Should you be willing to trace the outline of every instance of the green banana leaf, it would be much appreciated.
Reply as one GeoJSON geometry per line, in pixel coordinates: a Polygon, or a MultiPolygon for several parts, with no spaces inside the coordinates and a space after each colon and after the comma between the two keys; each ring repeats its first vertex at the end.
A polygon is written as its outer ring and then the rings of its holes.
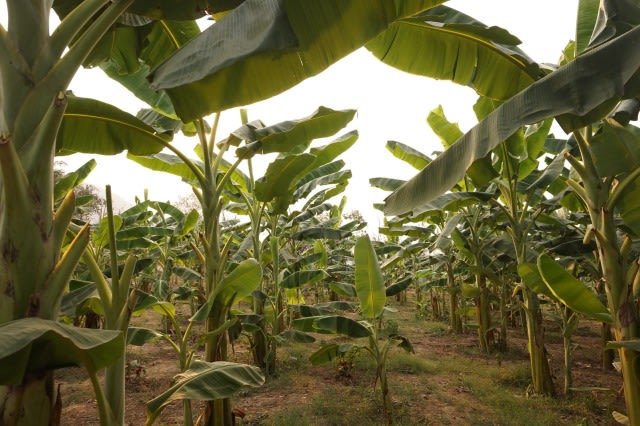
{"type": "Polygon", "coordinates": [[[377,177],[375,178],[369,178],[369,182],[372,187],[380,189],[384,191],[393,191],[397,189],[406,182],[403,180],[388,178],[377,177]]]}
{"type": "Polygon", "coordinates": [[[5,385],[21,384],[24,375],[31,372],[44,371],[73,366],[82,366],[91,374],[114,363],[122,355],[124,348],[124,340],[120,331],[84,329],[70,326],[54,321],[31,317],[12,321],[0,325],[0,384],[5,385]]]}
{"type": "Polygon", "coordinates": [[[264,176],[256,181],[255,188],[256,198],[260,201],[268,202],[277,197],[287,198],[292,200],[293,194],[292,190],[297,178],[315,161],[315,157],[310,154],[303,153],[303,154],[289,156],[277,159],[270,163],[264,176]]]}
{"type": "Polygon", "coordinates": [[[573,310],[594,319],[609,323],[611,322],[611,316],[608,310],[600,301],[594,292],[568,272],[559,264],[548,255],[543,254],[538,257],[538,270],[544,282],[556,298],[561,302],[573,310]]]}
{"type": "Polygon", "coordinates": [[[332,291],[341,296],[348,297],[357,297],[355,286],[352,284],[340,282],[331,282],[327,285],[332,291]]]}
{"type": "Polygon", "coordinates": [[[262,271],[260,265],[254,258],[243,260],[233,271],[224,276],[205,304],[193,315],[190,321],[202,321],[207,317],[215,305],[222,306],[226,306],[234,300],[240,300],[249,296],[259,285],[262,278],[262,271]]]}
{"type": "Polygon", "coordinates": [[[332,208],[332,204],[328,203],[324,203],[308,209],[305,209],[301,212],[294,212],[289,216],[293,218],[289,221],[289,225],[299,224],[307,221],[312,218],[316,217],[323,212],[328,211],[332,208]]]}
{"type": "Polygon", "coordinates": [[[316,315],[306,316],[302,318],[298,318],[294,320],[292,325],[294,329],[302,332],[311,333],[309,332],[324,334],[332,334],[334,331],[322,329],[315,326],[315,322],[317,319],[326,317],[327,315],[318,314],[320,310],[314,307],[305,305],[291,305],[294,306],[298,306],[301,308],[299,310],[303,315],[308,314],[316,313],[316,315]]]}
{"type": "Polygon", "coordinates": [[[288,152],[298,147],[306,148],[315,139],[330,136],[347,125],[355,115],[356,110],[335,110],[322,106],[309,116],[301,119],[286,121],[268,127],[256,128],[248,125],[242,126],[246,129],[235,130],[234,134],[241,134],[245,138],[250,137],[250,144],[236,149],[236,155],[241,158],[248,156],[250,152],[256,152],[262,154],[277,152],[288,152]]]}
{"type": "MultiPolygon", "coordinates": [[[[70,191],[82,183],[94,168],[96,167],[97,163],[95,159],[91,159],[74,171],[66,174],[56,181],[54,187],[54,200],[60,200],[70,191]]],[[[76,204],[78,204],[78,200],[76,200],[76,204]]]]}
{"type": "Polygon", "coordinates": [[[279,335],[289,341],[300,343],[313,343],[317,340],[314,337],[306,333],[301,332],[297,330],[286,330],[279,335]]]}
{"type": "Polygon", "coordinates": [[[357,238],[354,251],[355,271],[355,283],[357,295],[360,301],[360,308],[363,316],[367,319],[375,319],[382,313],[386,300],[384,281],[380,268],[375,250],[368,235],[357,238]]]}
{"type": "Polygon", "coordinates": [[[332,185],[345,185],[345,187],[352,176],[351,170],[345,170],[319,177],[304,184],[296,189],[293,195],[294,200],[304,199],[319,186],[332,185]]]}
{"type": "Polygon", "coordinates": [[[486,203],[494,197],[494,194],[486,192],[452,192],[443,194],[416,209],[412,211],[409,217],[414,221],[420,220],[425,214],[428,215],[439,212],[459,212],[463,207],[468,206],[475,205],[479,202],[486,203]]]}
{"type": "Polygon", "coordinates": [[[116,154],[126,150],[131,154],[140,155],[147,155],[160,152],[164,146],[171,138],[157,132],[152,128],[134,116],[106,103],[91,99],[68,96],[68,103],[56,141],[56,155],[66,155],[74,153],[92,153],[106,155],[116,154]]]}
{"type": "Polygon", "coordinates": [[[390,297],[395,295],[407,289],[413,281],[413,277],[409,276],[401,280],[394,283],[387,287],[385,293],[386,297],[390,297]]]}
{"type": "Polygon", "coordinates": [[[478,94],[501,100],[507,99],[528,86],[541,76],[541,72],[536,63],[516,46],[522,42],[502,28],[487,26],[462,13],[445,6],[438,6],[411,17],[400,19],[392,23],[387,30],[365,45],[376,57],[386,64],[407,72],[438,79],[444,79],[473,88],[478,94]],[[510,78],[496,78],[496,75],[508,75],[510,78]]]}
{"type": "Polygon", "coordinates": [[[540,273],[536,264],[526,262],[518,265],[518,273],[525,285],[532,291],[537,294],[542,294],[553,300],[558,300],[545,283],[540,273]]]}
{"type": "Polygon", "coordinates": [[[318,163],[317,156],[313,163],[308,168],[310,171],[299,179],[296,184],[296,192],[301,193],[309,193],[318,185],[314,185],[310,182],[316,181],[321,178],[331,174],[339,172],[346,164],[342,159],[325,164],[319,164],[313,167],[313,164],[318,163]],[[302,188],[306,186],[311,190],[306,191],[302,188]]]}
{"type": "Polygon", "coordinates": [[[150,77],[154,88],[167,90],[180,117],[187,122],[215,111],[222,111],[235,106],[247,105],[273,96],[324,70],[337,61],[355,50],[387,28],[388,24],[397,19],[408,17],[443,2],[438,0],[384,0],[337,0],[261,1],[245,1],[225,17],[154,70],[150,77]],[[231,41],[223,43],[219,40],[234,40],[244,38],[248,28],[259,35],[273,29],[274,34],[282,34],[281,39],[267,46],[250,46],[248,42],[238,47],[231,41]],[[197,70],[206,70],[205,76],[197,70]]]}
{"type": "Polygon", "coordinates": [[[633,340],[619,341],[611,341],[607,343],[606,348],[609,349],[619,349],[621,348],[630,349],[640,353],[640,339],[631,339],[633,340]]]}
{"type": "Polygon", "coordinates": [[[147,402],[147,423],[156,418],[169,403],[179,400],[211,400],[229,398],[248,388],[256,388],[262,386],[265,380],[264,376],[258,367],[222,361],[210,362],[195,360],[187,370],[178,374],[174,378],[174,384],[159,396],[147,402]]]}
{"type": "Polygon", "coordinates": [[[358,139],[359,135],[357,129],[340,136],[328,144],[320,147],[311,147],[309,151],[310,154],[316,156],[316,161],[310,165],[309,169],[313,170],[321,166],[329,163],[353,146],[358,139]]]}
{"type": "Polygon", "coordinates": [[[600,0],[579,0],[578,5],[578,10],[576,24],[576,38],[575,53],[579,54],[585,51],[589,45],[596,22],[600,0]]]}
{"type": "MultiPolygon", "coordinates": [[[[484,157],[499,144],[523,126],[564,114],[575,114],[590,123],[610,111],[614,104],[607,109],[602,107],[603,103],[614,103],[623,97],[634,95],[632,84],[634,75],[640,66],[640,51],[634,47],[640,42],[640,27],[636,27],[626,33],[591,50],[531,85],[501,105],[419,173],[388,197],[385,201],[385,214],[398,215],[412,210],[428,202],[451,188],[464,177],[466,171],[473,162],[484,157]]],[[[566,127],[566,132],[573,129],[566,127]]]]}
{"type": "Polygon", "coordinates": [[[328,344],[323,346],[322,348],[310,355],[309,360],[311,364],[315,366],[324,364],[330,362],[347,354],[356,346],[347,342],[343,344],[328,344]]]}
{"type": "Polygon", "coordinates": [[[126,339],[126,345],[142,346],[147,343],[157,340],[162,337],[162,334],[152,329],[145,328],[139,327],[128,327],[126,339]]]}
{"type": "Polygon", "coordinates": [[[431,162],[431,158],[424,154],[414,149],[409,146],[396,141],[387,141],[386,148],[393,156],[407,163],[413,167],[419,170],[423,169],[428,164],[431,162]]]}
{"type": "Polygon", "coordinates": [[[640,130],[631,126],[624,127],[608,121],[603,122],[598,131],[593,137],[590,144],[590,148],[598,173],[603,177],[616,177],[623,176],[640,167],[640,151],[637,146],[640,146],[640,130]]]}
{"type": "MultiPolygon", "coordinates": [[[[203,17],[208,10],[212,14],[225,12],[234,8],[245,0],[182,0],[176,3],[174,0],[136,0],[127,12],[130,14],[141,15],[137,18],[146,17],[156,19],[188,20],[197,19],[203,17]]],[[[79,4],[84,0],[54,0],[53,7],[60,18],[64,17],[79,4]]],[[[130,16],[129,20],[134,20],[130,16]]]]}
{"type": "Polygon", "coordinates": [[[352,233],[349,231],[345,231],[338,229],[322,227],[310,227],[294,233],[290,238],[295,241],[299,241],[313,239],[321,239],[340,240],[349,237],[352,233]]]}
{"type": "MultiPolygon", "coordinates": [[[[165,172],[180,177],[187,182],[196,182],[196,177],[192,169],[185,164],[183,160],[175,155],[163,153],[156,153],[158,154],[146,156],[127,155],[127,158],[151,170],[165,172]]],[[[202,169],[203,165],[198,161],[191,160],[196,166],[202,169]]]]}
{"type": "Polygon", "coordinates": [[[369,337],[372,333],[369,328],[357,321],[347,317],[336,315],[329,316],[325,316],[314,319],[313,326],[316,331],[320,330],[343,335],[354,338],[369,337]]]}
{"type": "MultiPolygon", "coordinates": [[[[452,123],[447,119],[441,106],[438,106],[427,115],[427,122],[432,130],[440,139],[444,147],[448,148],[456,142],[463,134],[457,123],[452,123]]],[[[476,188],[480,188],[484,186],[494,178],[498,176],[498,172],[494,169],[490,154],[473,162],[466,172],[476,188]]],[[[474,107],[477,113],[478,104],[484,104],[483,100],[488,98],[480,98],[480,101],[474,107]]],[[[491,102],[492,111],[494,102],[491,102]]]]}
{"type": "Polygon", "coordinates": [[[321,270],[305,270],[303,271],[297,271],[293,273],[286,276],[280,283],[280,287],[290,289],[295,288],[299,288],[307,284],[314,283],[319,281],[329,276],[325,271],[321,270]]]}

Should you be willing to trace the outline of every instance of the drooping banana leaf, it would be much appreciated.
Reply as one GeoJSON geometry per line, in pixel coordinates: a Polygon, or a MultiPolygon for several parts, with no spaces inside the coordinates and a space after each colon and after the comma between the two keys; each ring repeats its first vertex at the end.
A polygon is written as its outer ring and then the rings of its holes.
{"type": "Polygon", "coordinates": [[[355,283],[357,295],[360,301],[360,306],[363,316],[368,319],[372,319],[376,318],[382,313],[386,300],[384,281],[378,261],[377,255],[367,234],[357,239],[354,251],[355,269],[355,283]]]}
{"type": "Polygon", "coordinates": [[[353,119],[356,110],[335,110],[322,106],[309,116],[301,119],[285,121],[268,127],[257,128],[245,125],[241,132],[245,137],[249,137],[251,144],[239,148],[236,152],[237,156],[242,158],[248,156],[249,152],[257,152],[263,154],[277,152],[286,152],[300,146],[305,148],[315,139],[332,135],[347,125],[353,119]]]}
{"type": "Polygon", "coordinates": [[[221,361],[215,362],[208,362],[195,360],[187,370],[175,376],[173,385],[159,396],[147,402],[147,424],[151,424],[151,420],[155,419],[170,402],[180,400],[211,400],[231,397],[243,389],[261,387],[265,379],[259,368],[247,365],[221,361]]]}
{"type": "Polygon", "coordinates": [[[20,383],[23,379],[24,375],[30,372],[49,370],[71,366],[84,366],[90,374],[95,374],[99,370],[112,364],[119,358],[124,348],[123,334],[118,331],[104,330],[91,330],[74,327],[54,321],[37,318],[25,318],[4,323],[0,328],[0,384],[7,385],[20,383]]]}
{"type": "Polygon", "coordinates": [[[56,155],[65,155],[79,152],[107,155],[115,154],[127,150],[132,154],[139,155],[147,155],[160,152],[166,143],[171,140],[171,135],[159,134],[152,128],[137,118],[111,105],[92,99],[68,96],[68,103],[56,141],[56,155]]]}
{"type": "Polygon", "coordinates": [[[187,122],[215,111],[220,111],[236,106],[248,104],[271,97],[299,83],[305,79],[318,74],[386,29],[394,20],[410,16],[443,2],[438,0],[326,0],[322,1],[310,0],[287,1],[283,0],[247,0],[189,44],[153,71],[150,77],[154,88],[167,90],[180,117],[187,122]],[[276,35],[274,42],[264,46],[247,42],[239,46],[235,40],[246,37],[249,28],[253,34],[267,33],[276,35]]]}
{"type": "Polygon", "coordinates": [[[443,79],[471,87],[481,95],[501,100],[507,99],[528,86],[543,75],[536,63],[516,46],[522,42],[502,28],[487,26],[464,14],[445,6],[438,6],[414,16],[398,20],[392,23],[388,29],[365,45],[376,57],[386,64],[407,72],[438,79],[443,79]],[[496,75],[508,75],[510,78],[496,78],[496,75]]]}
{"type": "Polygon", "coordinates": [[[606,307],[601,303],[596,294],[568,272],[548,255],[543,254],[539,256],[537,266],[541,277],[549,289],[557,299],[570,308],[587,316],[607,323],[611,323],[611,315],[606,307]]]}
{"type": "Polygon", "coordinates": [[[600,117],[609,111],[601,109],[604,103],[614,103],[623,97],[636,94],[631,83],[640,65],[640,50],[635,47],[640,41],[640,27],[636,27],[623,35],[597,47],[531,85],[501,105],[419,173],[388,197],[385,201],[385,213],[391,215],[404,213],[424,204],[453,187],[464,175],[469,166],[476,160],[484,157],[499,144],[523,126],[564,114],[588,115],[595,110],[600,117]]]}

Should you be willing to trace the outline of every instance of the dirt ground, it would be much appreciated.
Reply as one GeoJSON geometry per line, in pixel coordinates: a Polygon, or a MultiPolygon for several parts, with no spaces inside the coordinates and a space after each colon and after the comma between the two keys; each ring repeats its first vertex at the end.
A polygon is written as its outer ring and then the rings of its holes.
{"type": "MultiPolygon", "coordinates": [[[[396,424],[416,425],[445,424],[457,425],[490,424],[546,424],[535,420],[543,411],[558,411],[553,424],[570,424],[599,425],[614,424],[610,411],[615,410],[624,411],[624,402],[618,391],[621,386],[621,377],[616,371],[603,371],[600,364],[599,325],[583,319],[573,339],[576,346],[573,372],[575,388],[586,388],[571,399],[560,395],[557,400],[530,401],[534,398],[527,394],[528,372],[527,340],[520,328],[509,331],[508,350],[505,354],[482,354],[477,348],[477,335],[473,332],[455,336],[448,333],[446,324],[428,321],[417,317],[414,305],[394,306],[400,311],[389,316],[411,341],[415,351],[414,360],[390,365],[391,377],[396,424]],[[504,412],[500,402],[492,402],[492,386],[506,386],[516,403],[529,404],[514,419],[504,412]],[[423,359],[429,363],[423,372],[418,371],[421,364],[413,364],[423,359]],[[605,391],[598,388],[609,388],[615,391],[605,391]]],[[[237,425],[383,424],[378,391],[374,391],[370,365],[357,359],[355,367],[340,368],[336,365],[312,366],[306,358],[320,346],[317,342],[312,344],[284,344],[278,351],[278,373],[261,388],[244,393],[233,400],[233,406],[244,414],[237,425]],[[350,411],[349,416],[336,417],[335,411],[350,411]],[[362,417],[353,415],[361,409],[362,417]]],[[[126,424],[136,426],[143,425],[146,417],[145,403],[169,387],[173,376],[178,372],[178,360],[169,344],[160,340],[141,347],[130,347],[126,356],[130,367],[126,385],[126,424]]],[[[71,426],[98,425],[97,410],[93,392],[83,370],[66,368],[57,374],[63,401],[62,423],[71,426]]],[[[562,339],[557,332],[547,332],[547,343],[558,392],[562,393],[562,339]]],[[[183,423],[181,403],[172,403],[154,424],[161,425],[179,425],[183,423]]],[[[245,342],[240,341],[232,347],[232,361],[251,363],[251,358],[245,342]]],[[[158,327],[157,317],[151,314],[134,320],[139,326],[158,327]]],[[[194,401],[194,414],[200,410],[200,404],[194,401]]]]}

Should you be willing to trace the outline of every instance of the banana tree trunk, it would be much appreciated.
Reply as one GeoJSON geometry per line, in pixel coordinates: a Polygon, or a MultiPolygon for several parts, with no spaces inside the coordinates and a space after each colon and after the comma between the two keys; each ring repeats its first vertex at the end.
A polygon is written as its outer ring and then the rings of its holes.
{"type": "Polygon", "coordinates": [[[450,290],[450,304],[451,306],[450,323],[453,334],[462,334],[462,322],[460,313],[458,307],[459,303],[458,298],[459,293],[459,289],[456,283],[452,265],[449,261],[446,266],[447,266],[447,272],[448,286],[450,290]]]}
{"type": "Polygon", "coordinates": [[[500,351],[506,352],[508,348],[507,334],[507,330],[508,314],[506,306],[507,300],[510,296],[510,292],[508,290],[506,282],[503,281],[501,284],[500,293],[500,319],[501,317],[500,326],[500,351]]]}
{"type": "Polygon", "coordinates": [[[555,395],[555,391],[546,349],[544,345],[544,332],[542,322],[542,318],[537,295],[529,290],[528,288],[524,288],[524,298],[523,305],[525,310],[527,331],[532,383],[533,392],[538,395],[547,395],[551,396],[555,395]]]}
{"type": "Polygon", "coordinates": [[[608,371],[614,369],[613,364],[615,356],[615,351],[611,349],[605,349],[607,343],[613,339],[613,335],[611,331],[611,325],[607,323],[601,323],[601,347],[603,348],[602,353],[602,371],[608,371]]]}
{"type": "Polygon", "coordinates": [[[486,277],[481,274],[475,274],[476,284],[480,292],[479,296],[476,299],[478,330],[480,349],[484,352],[488,353],[491,349],[493,341],[493,336],[489,333],[491,326],[491,318],[489,308],[489,292],[486,283],[486,277]]]}
{"type": "Polygon", "coordinates": [[[30,425],[60,425],[61,405],[60,395],[55,391],[52,373],[28,375],[20,385],[10,387],[4,386],[0,387],[0,424],[7,426],[30,425]]]}
{"type": "MultiPolygon", "coordinates": [[[[617,235],[613,212],[602,208],[598,210],[590,209],[592,222],[597,230],[596,239],[603,273],[604,277],[609,309],[613,318],[612,329],[616,342],[622,342],[638,338],[636,309],[628,291],[628,287],[625,282],[625,273],[620,248],[617,241],[617,235]]],[[[628,418],[631,425],[640,424],[640,383],[637,378],[638,353],[632,349],[620,348],[618,352],[622,369],[624,395],[628,418]]]]}
{"type": "Polygon", "coordinates": [[[571,389],[573,385],[573,377],[572,373],[573,359],[573,351],[571,339],[571,336],[563,336],[564,362],[564,387],[563,391],[564,395],[568,395],[571,393],[571,389]]]}

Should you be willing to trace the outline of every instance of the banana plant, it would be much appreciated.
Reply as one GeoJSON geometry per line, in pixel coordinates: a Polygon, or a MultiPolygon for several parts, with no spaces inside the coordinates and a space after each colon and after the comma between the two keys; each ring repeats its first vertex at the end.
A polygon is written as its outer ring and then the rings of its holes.
{"type": "MultiPolygon", "coordinates": [[[[315,226],[307,227],[314,216],[322,213],[330,208],[327,200],[344,191],[351,175],[350,170],[343,170],[344,161],[335,159],[357,142],[357,132],[348,132],[326,145],[315,147],[310,146],[314,139],[331,135],[344,126],[353,118],[355,110],[334,111],[321,107],[315,114],[303,120],[285,122],[268,127],[258,120],[247,124],[234,132],[237,157],[246,159],[249,171],[244,188],[235,184],[234,203],[229,206],[231,212],[249,217],[252,254],[263,266],[271,271],[271,286],[263,282],[253,298],[257,324],[245,324],[244,328],[257,328],[251,336],[254,359],[268,374],[274,373],[276,356],[276,341],[285,330],[284,321],[286,306],[284,295],[296,293],[299,287],[309,282],[316,282],[325,274],[319,270],[299,271],[281,267],[283,248],[288,243],[295,245],[297,240],[313,238],[333,238],[345,236],[347,232],[315,226]],[[278,157],[269,164],[263,177],[255,179],[251,162],[256,154],[279,153],[278,157]],[[266,316],[265,304],[268,300],[273,304],[273,315],[266,316]],[[289,207],[305,202],[300,210],[289,211],[289,207]],[[260,234],[267,230],[267,238],[261,241],[260,234]],[[266,323],[272,324],[269,331],[266,323]]],[[[297,250],[292,246],[288,259],[297,258],[297,250]]]]}
{"type": "MultiPolygon", "coordinates": [[[[199,142],[195,149],[199,159],[192,159],[176,148],[172,146],[173,155],[162,153],[151,156],[129,156],[133,161],[153,170],[167,172],[182,177],[192,188],[202,206],[203,218],[203,231],[200,235],[200,244],[192,246],[202,266],[206,299],[209,300],[226,285],[225,277],[236,267],[232,252],[235,242],[234,235],[223,234],[221,216],[231,202],[245,201],[242,194],[252,193],[253,180],[239,169],[240,164],[258,153],[286,152],[297,147],[306,148],[313,139],[335,133],[353,118],[355,110],[337,111],[326,108],[320,108],[310,116],[303,119],[284,122],[268,127],[259,122],[246,124],[218,143],[216,137],[219,114],[214,121],[209,136],[205,134],[204,120],[200,120],[197,127],[199,142]],[[236,147],[236,158],[231,163],[224,158],[226,152],[236,147]],[[242,144],[243,140],[251,143],[242,144]]],[[[267,172],[266,178],[255,183],[257,192],[262,191],[262,201],[270,201],[277,196],[283,203],[289,200],[289,188],[292,179],[306,171],[311,174],[327,159],[332,159],[333,148],[317,148],[317,155],[305,153],[283,158],[273,166],[274,173],[267,172]]],[[[211,302],[204,305],[210,310],[204,315],[201,310],[193,318],[206,319],[208,337],[205,358],[206,362],[227,361],[227,333],[213,333],[225,324],[231,306],[225,304],[213,306],[211,302]]],[[[215,400],[207,406],[206,417],[208,423],[223,424],[231,421],[230,400],[215,400]]],[[[260,234],[260,223],[256,222],[257,229],[253,231],[255,236],[260,234]]],[[[261,271],[261,266],[255,261],[255,267],[261,271]]],[[[261,279],[254,283],[256,287],[260,286],[261,279]]]]}
{"type": "Polygon", "coordinates": [[[328,344],[310,356],[311,362],[316,365],[328,362],[356,348],[361,348],[372,357],[376,366],[376,380],[373,387],[380,380],[386,424],[392,424],[392,404],[387,375],[387,361],[389,352],[393,347],[398,346],[409,352],[414,352],[411,344],[406,337],[398,335],[389,335],[385,343],[380,343],[380,333],[379,324],[385,309],[387,295],[383,277],[375,250],[368,234],[357,238],[354,249],[356,293],[359,301],[359,309],[363,320],[357,321],[345,316],[333,315],[325,315],[305,317],[294,321],[294,326],[304,332],[336,333],[355,338],[367,338],[369,342],[365,345],[343,344],[328,344]]]}
{"type": "MultiPolygon", "coordinates": [[[[71,240],[66,232],[75,208],[74,194],[69,191],[54,212],[53,170],[55,152],[77,150],[80,139],[96,141],[92,148],[112,150],[133,149],[140,153],[158,152],[166,141],[147,127],[127,126],[132,123],[141,124],[138,119],[100,105],[73,97],[65,91],[77,69],[105,33],[133,2],[126,0],[113,2],[95,1],[83,2],[63,20],[53,34],[49,34],[50,1],[34,2],[27,7],[21,2],[7,1],[9,28],[0,27],[0,65],[2,101],[0,109],[0,245],[4,254],[0,259],[0,338],[4,346],[2,365],[15,365],[15,361],[6,362],[9,356],[23,366],[0,380],[0,417],[5,424],[48,424],[60,414],[56,404],[58,397],[53,381],[52,370],[64,365],[85,365],[91,378],[95,379],[96,371],[120,359],[124,347],[121,332],[90,330],[79,334],[71,327],[57,323],[61,299],[70,278],[89,241],[89,227],[83,227],[71,240]],[[74,131],[61,125],[66,115],[75,111],[84,118],[93,117],[101,124],[91,129],[79,127],[74,131]],[[53,356],[47,361],[33,359],[27,350],[47,342],[63,357],[53,356]],[[106,138],[108,128],[123,137],[117,143],[106,138]],[[6,336],[16,333],[16,326],[23,332],[20,343],[6,336]],[[91,358],[92,349],[103,345],[99,361],[91,358]],[[114,118],[108,122],[99,120],[106,116],[114,118]],[[86,338],[86,346],[78,338],[86,338]]],[[[100,414],[103,422],[109,422],[110,414],[104,408],[100,414]]],[[[104,402],[104,396],[96,386],[99,401],[104,402]]]]}
{"type": "MultiPolygon", "coordinates": [[[[616,342],[610,346],[618,349],[622,370],[627,414],[630,424],[640,418],[637,403],[640,399],[639,377],[634,367],[638,356],[637,347],[631,342],[637,342],[639,337],[637,332],[639,313],[634,301],[640,290],[637,254],[631,249],[633,239],[640,235],[637,217],[637,189],[639,184],[640,164],[634,156],[627,155],[629,148],[635,149],[638,143],[638,129],[629,125],[624,126],[613,120],[603,122],[594,133],[591,126],[574,132],[580,151],[581,160],[569,154],[565,156],[581,180],[567,179],[567,183],[582,202],[591,219],[591,226],[588,237],[596,240],[601,267],[604,277],[608,311],[612,318],[612,328],[616,342]],[[621,228],[616,221],[619,217],[625,225],[621,228]]],[[[568,301],[563,301],[573,309],[578,310],[568,301]]]]}
{"type": "MultiPolygon", "coordinates": [[[[110,268],[111,276],[107,279],[100,268],[95,255],[88,247],[83,255],[83,259],[89,270],[100,297],[105,319],[104,324],[104,329],[120,331],[126,341],[131,312],[135,306],[136,301],[135,292],[131,288],[137,257],[128,254],[121,273],[118,262],[119,258],[116,242],[116,231],[112,205],[111,188],[107,184],[106,191],[107,214],[110,268]]],[[[125,354],[121,353],[117,361],[105,371],[105,395],[113,415],[112,421],[119,423],[124,423],[125,415],[125,372],[126,360],[125,354]]]]}
{"type": "MultiPolygon", "coordinates": [[[[522,126],[554,116],[566,131],[573,131],[580,153],[564,155],[580,178],[569,178],[567,182],[589,212],[607,289],[608,308],[613,319],[613,329],[617,343],[611,345],[620,351],[628,423],[633,424],[640,422],[640,390],[633,364],[637,356],[633,342],[636,338],[637,312],[630,308],[634,305],[628,298],[633,292],[628,289],[631,278],[627,275],[636,268],[628,261],[621,263],[615,259],[624,259],[630,243],[623,245],[616,235],[615,214],[621,214],[623,220],[633,222],[634,203],[631,198],[639,169],[631,162],[618,160],[634,157],[620,154],[625,144],[618,145],[615,157],[609,157],[604,149],[597,150],[593,124],[611,112],[623,123],[633,116],[626,108],[636,101],[621,103],[623,109],[614,110],[619,101],[637,96],[636,84],[640,60],[640,56],[634,47],[640,38],[640,29],[637,25],[640,8],[630,2],[603,1],[597,26],[579,27],[578,38],[571,60],[502,104],[415,177],[387,199],[387,213],[400,213],[427,202],[459,181],[469,166],[492,150],[522,126]],[[596,168],[598,160],[613,158],[614,168],[596,168]],[[579,94],[578,98],[566,95],[569,93],[579,94]],[[612,31],[602,31],[606,27],[612,31]]],[[[586,3],[580,5],[580,16],[594,14],[593,6],[586,3]]],[[[607,139],[617,139],[610,132],[607,139]]]]}
{"type": "MultiPolygon", "coordinates": [[[[184,123],[198,122],[192,125],[205,141],[201,117],[211,112],[263,99],[282,91],[319,72],[387,29],[391,23],[438,5],[439,1],[394,2],[393,7],[382,1],[374,4],[350,1],[346,8],[344,1],[318,2],[313,1],[295,2],[248,0],[244,2],[210,1],[167,2],[157,5],[131,0],[108,1],[104,0],[39,0],[31,8],[16,0],[7,0],[9,28],[0,28],[0,64],[3,99],[0,117],[0,144],[2,203],[0,246],[4,247],[0,271],[0,303],[11,308],[1,310],[0,323],[26,317],[57,318],[58,299],[81,252],[88,231],[81,232],[70,256],[62,257],[60,245],[73,198],[69,199],[55,216],[51,208],[52,169],[54,153],[75,151],[111,154],[127,149],[136,154],[145,155],[170,146],[167,140],[137,120],[106,104],[71,97],[65,90],[80,65],[100,66],[140,97],[168,116],[178,115],[184,123]],[[200,35],[193,20],[204,15],[209,10],[218,21],[200,35]],[[61,19],[61,25],[49,36],[49,16],[52,6],[61,19]],[[207,51],[205,64],[193,65],[207,51]],[[34,269],[31,262],[34,257],[41,260],[34,269]],[[105,131],[109,127],[117,127],[116,133],[105,131]],[[247,37],[248,29],[259,38],[247,37]],[[226,37],[228,31],[239,37],[226,37]]],[[[27,406],[22,409],[22,386],[10,391],[2,385],[2,411],[35,412],[27,406]]],[[[34,385],[42,400],[50,400],[55,393],[49,379],[39,378],[34,385]]],[[[39,411],[46,420],[49,411],[39,411]]],[[[205,154],[205,162],[214,158],[205,154]]]]}

